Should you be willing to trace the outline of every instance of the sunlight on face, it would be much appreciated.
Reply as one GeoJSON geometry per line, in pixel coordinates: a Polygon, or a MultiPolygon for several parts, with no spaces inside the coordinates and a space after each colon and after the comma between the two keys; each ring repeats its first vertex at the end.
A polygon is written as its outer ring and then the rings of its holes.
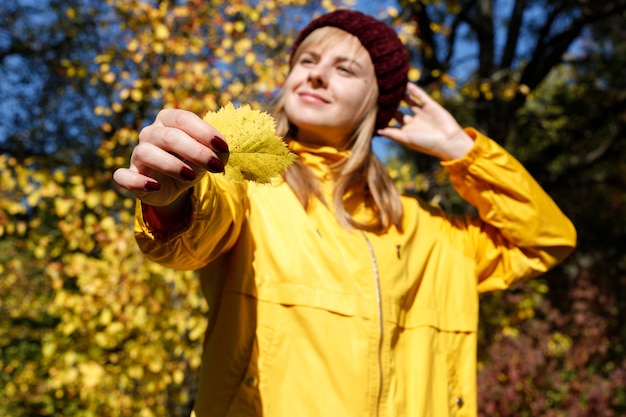
{"type": "Polygon", "coordinates": [[[316,30],[301,44],[294,59],[293,67],[286,81],[284,106],[286,114],[292,124],[297,127],[297,139],[301,142],[320,145],[329,145],[341,148],[347,143],[366,112],[375,104],[373,97],[376,91],[373,87],[376,82],[372,61],[367,51],[355,36],[337,28],[325,27],[316,30]]]}

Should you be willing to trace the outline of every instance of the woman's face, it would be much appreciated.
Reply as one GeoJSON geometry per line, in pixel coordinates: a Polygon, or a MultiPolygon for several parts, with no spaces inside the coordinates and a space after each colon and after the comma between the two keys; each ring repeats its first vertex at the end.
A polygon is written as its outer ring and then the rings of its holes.
{"type": "Polygon", "coordinates": [[[284,110],[291,124],[297,127],[297,140],[304,143],[319,145],[330,145],[340,149],[345,147],[362,118],[376,82],[373,64],[367,51],[354,36],[344,32],[346,36],[341,36],[336,43],[325,42],[325,47],[316,42],[310,45],[303,43],[284,86],[284,110]]]}

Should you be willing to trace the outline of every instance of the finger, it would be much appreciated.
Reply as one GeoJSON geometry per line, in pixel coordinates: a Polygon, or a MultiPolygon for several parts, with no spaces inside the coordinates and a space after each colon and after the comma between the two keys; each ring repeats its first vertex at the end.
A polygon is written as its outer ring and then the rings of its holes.
{"type": "Polygon", "coordinates": [[[135,193],[140,193],[154,191],[160,189],[159,183],[152,178],[126,168],[119,168],[113,173],[113,178],[116,183],[123,188],[135,193]]]}
{"type": "MultiPolygon", "coordinates": [[[[184,130],[164,124],[155,124],[143,129],[140,133],[140,144],[149,144],[163,150],[167,153],[174,154],[191,165],[214,172],[222,172],[224,167],[228,160],[229,153],[227,144],[222,138],[216,135],[209,140],[207,145],[199,140],[195,137],[189,135],[188,131],[193,129],[184,130]]],[[[209,131],[216,131],[211,127],[202,121],[209,129],[209,131]]],[[[152,153],[156,151],[152,149],[146,152],[152,153]]]]}
{"type": "MultiPolygon", "coordinates": [[[[165,109],[160,111],[155,121],[154,128],[163,127],[172,128],[176,131],[184,132],[188,137],[211,149],[224,165],[227,163],[229,156],[229,149],[228,144],[221,133],[207,123],[194,113],[185,110],[177,109],[165,109]]],[[[199,157],[205,157],[204,153],[197,155],[199,148],[192,145],[191,152],[199,157]]],[[[194,158],[185,158],[189,160],[194,158]]]]}
{"type": "Polygon", "coordinates": [[[391,127],[385,127],[387,128],[379,129],[377,132],[378,135],[385,137],[392,140],[396,142],[400,142],[403,134],[401,130],[402,129],[391,127]]]}
{"type": "Polygon", "coordinates": [[[407,86],[407,94],[409,98],[418,104],[422,108],[428,104],[434,102],[433,98],[421,88],[413,83],[409,83],[407,86]]]}
{"type": "Polygon", "coordinates": [[[193,181],[206,170],[213,172],[222,172],[224,168],[219,160],[213,156],[209,163],[198,165],[174,153],[166,151],[150,143],[140,143],[135,149],[131,158],[131,170],[147,176],[157,180],[165,176],[169,177],[177,181],[193,181]],[[215,160],[219,166],[215,168],[215,160]]]}
{"type": "Polygon", "coordinates": [[[404,99],[404,100],[409,107],[413,110],[415,108],[422,108],[424,104],[420,101],[419,101],[414,97],[407,91],[407,93],[404,99]]]}
{"type": "Polygon", "coordinates": [[[175,109],[165,109],[160,111],[157,117],[157,121],[161,123],[166,127],[174,128],[182,131],[206,146],[213,148],[212,139],[217,136],[224,142],[226,142],[221,134],[214,128],[207,123],[194,113],[185,110],[175,109]]]}

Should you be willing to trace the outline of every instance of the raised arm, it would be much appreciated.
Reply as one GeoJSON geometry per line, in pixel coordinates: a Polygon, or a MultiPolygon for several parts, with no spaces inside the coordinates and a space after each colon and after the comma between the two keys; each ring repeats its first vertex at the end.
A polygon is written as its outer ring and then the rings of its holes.
{"type": "Polygon", "coordinates": [[[468,219],[468,244],[474,249],[480,292],[506,288],[517,281],[539,275],[562,261],[576,246],[576,231],[571,222],[541,187],[518,161],[494,141],[474,130],[461,128],[452,115],[417,86],[409,84],[407,100],[414,114],[397,117],[403,120],[401,127],[391,127],[380,130],[379,133],[409,148],[438,157],[449,172],[452,184],[464,199],[477,208],[480,219],[468,219]]]}
{"type": "Polygon", "coordinates": [[[474,143],[472,139],[464,130],[450,113],[415,84],[409,83],[407,87],[407,93],[405,100],[409,105],[414,115],[399,114],[395,117],[401,122],[401,127],[387,127],[378,131],[379,134],[409,148],[438,158],[443,161],[455,159],[462,157],[472,148],[474,143]]]}

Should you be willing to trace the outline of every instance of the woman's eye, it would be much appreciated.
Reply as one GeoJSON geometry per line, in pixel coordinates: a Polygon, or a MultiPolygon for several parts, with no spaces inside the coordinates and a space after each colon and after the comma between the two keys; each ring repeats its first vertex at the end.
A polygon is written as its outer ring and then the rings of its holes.
{"type": "Polygon", "coordinates": [[[339,68],[338,66],[339,71],[343,73],[351,75],[352,74],[353,74],[352,70],[348,67],[344,66],[340,66],[339,68]]]}

